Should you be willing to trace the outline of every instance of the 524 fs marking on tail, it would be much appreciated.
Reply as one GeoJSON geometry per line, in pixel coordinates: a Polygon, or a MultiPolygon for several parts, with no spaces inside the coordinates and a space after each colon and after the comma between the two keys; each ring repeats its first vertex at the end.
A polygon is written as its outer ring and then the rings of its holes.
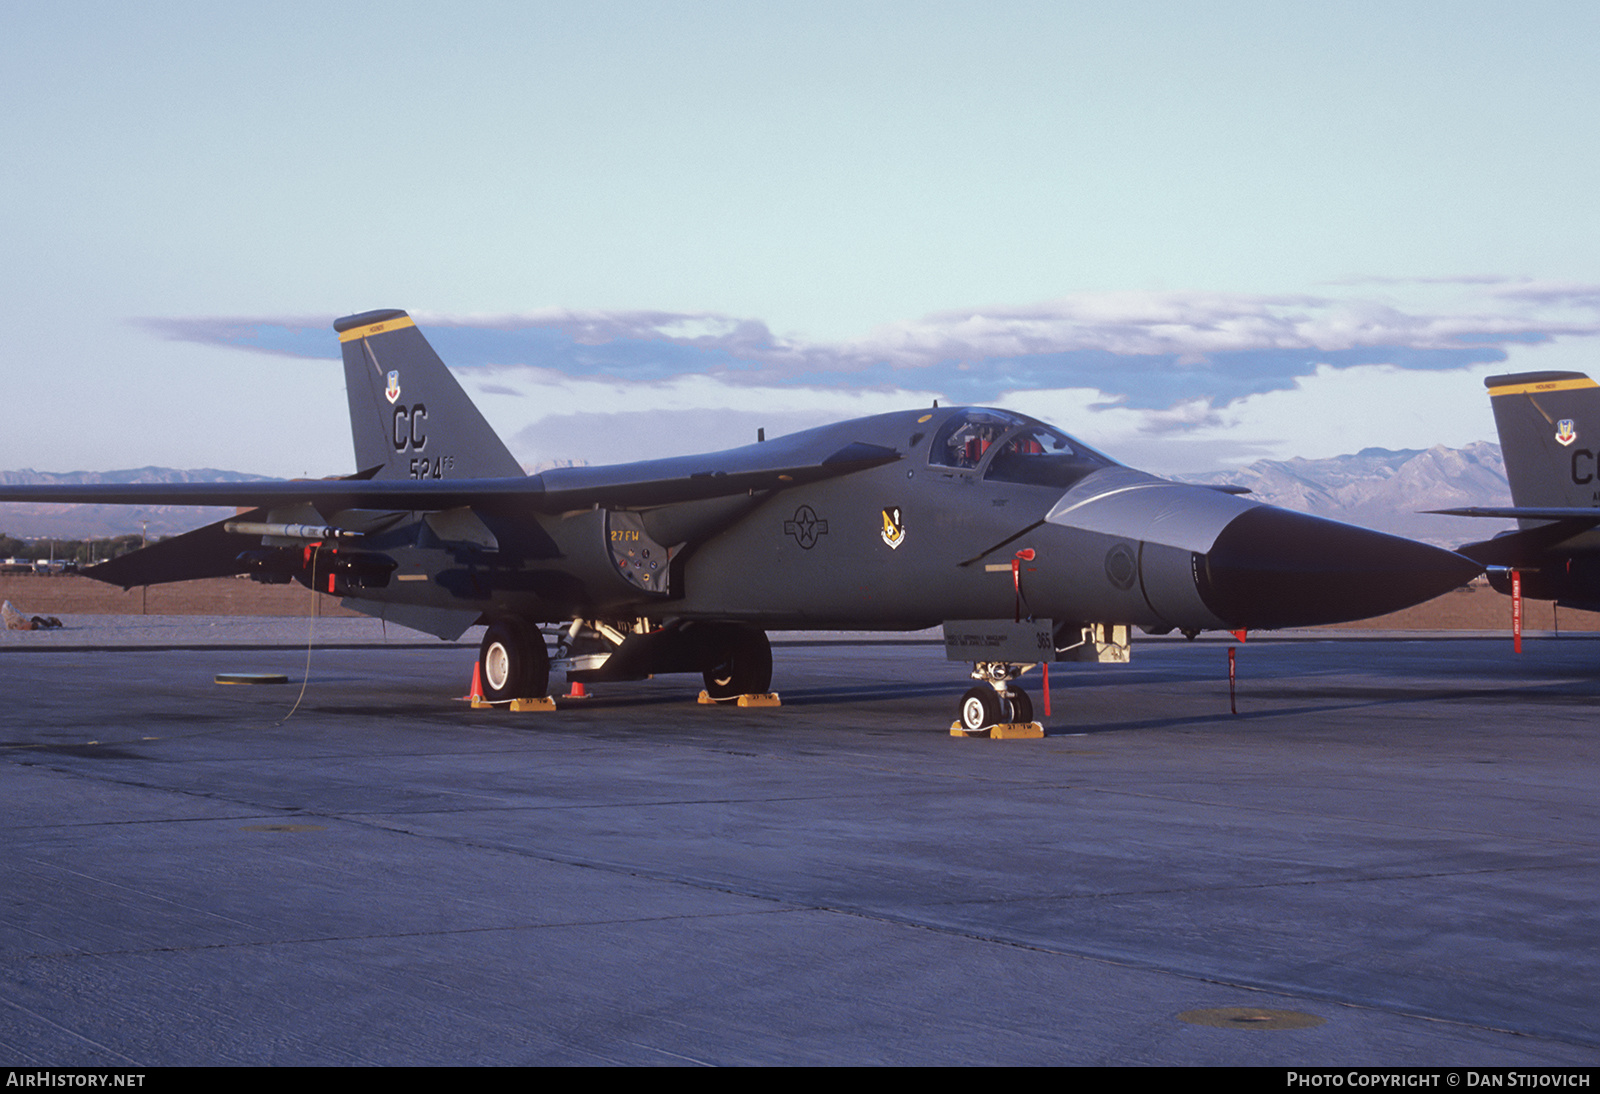
{"type": "Polygon", "coordinates": [[[1420,602],[1469,580],[1480,567],[1452,552],[1256,503],[1230,491],[1173,482],[1126,467],[1046,424],[1009,411],[974,408],[911,410],[849,421],[705,455],[525,474],[404,311],[383,309],[337,320],[358,469],[346,479],[293,482],[7,488],[0,501],[233,505],[252,510],[89,569],[89,576],[126,587],[241,572],[268,582],[296,580],[364,612],[448,639],[486,623],[480,658],[485,695],[494,701],[546,695],[553,661],[539,625],[560,624],[553,665],[574,680],[622,680],[673,672],[699,672],[712,699],[767,692],[773,671],[767,629],[919,629],[945,623],[948,657],[973,663],[977,682],[959,704],[966,728],[1031,719],[1031,702],[1013,682],[1026,669],[1049,659],[1126,660],[1130,626],[1154,633],[1309,625],[1368,617],[1420,602]]]}

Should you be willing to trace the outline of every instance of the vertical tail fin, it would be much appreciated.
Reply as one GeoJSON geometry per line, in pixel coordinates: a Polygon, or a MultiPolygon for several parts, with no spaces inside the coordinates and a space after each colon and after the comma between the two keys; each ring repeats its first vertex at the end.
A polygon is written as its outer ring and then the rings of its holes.
{"type": "Polygon", "coordinates": [[[1596,467],[1600,444],[1600,385],[1583,373],[1554,371],[1495,376],[1486,378],[1514,505],[1520,508],[1592,507],[1600,500],[1600,467],[1596,467]]]}
{"type": "Polygon", "coordinates": [[[357,469],[379,480],[418,478],[501,478],[522,476],[520,466],[404,311],[391,309],[366,312],[338,319],[333,325],[340,337],[357,469]]]}

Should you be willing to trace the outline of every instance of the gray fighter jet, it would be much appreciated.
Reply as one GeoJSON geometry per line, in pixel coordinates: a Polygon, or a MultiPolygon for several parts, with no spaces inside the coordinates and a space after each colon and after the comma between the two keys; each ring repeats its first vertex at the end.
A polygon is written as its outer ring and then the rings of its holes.
{"type": "Polygon", "coordinates": [[[971,663],[976,684],[960,701],[960,722],[969,729],[1032,719],[1030,698],[1014,683],[1024,670],[1050,660],[1127,660],[1129,627],[1153,633],[1273,628],[1361,619],[1421,602],[1469,580],[1481,567],[1449,551],[1260,504],[1232,490],[1182,484],[1129,468],[1044,423],[1005,410],[939,406],[848,421],[706,455],[524,474],[404,311],[383,309],[338,320],[358,473],[343,479],[252,483],[3,488],[0,501],[234,505],[252,510],[86,570],[87,575],[125,587],[244,572],[264,582],[298,581],[362,611],[453,641],[474,624],[487,624],[479,658],[484,695],[495,702],[547,695],[552,668],[577,681],[636,679],[669,672],[701,672],[709,700],[767,693],[773,668],[767,629],[920,629],[944,623],[948,657],[971,663]],[[556,624],[553,650],[540,627],[556,624]]]}
{"type": "Polygon", "coordinates": [[[1460,552],[1488,566],[1490,583],[1500,592],[1511,594],[1511,571],[1521,571],[1523,595],[1582,610],[1600,610],[1600,502],[1600,385],[1581,372],[1547,371],[1494,376],[1486,379],[1514,504],[1510,507],[1471,507],[1433,511],[1441,514],[1518,520],[1519,530],[1460,548],[1460,552]]]}

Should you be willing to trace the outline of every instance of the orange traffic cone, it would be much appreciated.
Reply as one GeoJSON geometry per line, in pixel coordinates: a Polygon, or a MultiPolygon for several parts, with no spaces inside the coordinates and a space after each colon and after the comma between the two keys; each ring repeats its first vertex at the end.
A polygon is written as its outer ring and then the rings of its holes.
{"type": "Polygon", "coordinates": [[[568,694],[564,697],[575,699],[586,698],[587,696],[584,683],[580,681],[571,681],[568,694]]]}
{"type": "Polygon", "coordinates": [[[461,698],[470,702],[483,702],[481,683],[481,665],[475,660],[469,694],[461,698]]]}

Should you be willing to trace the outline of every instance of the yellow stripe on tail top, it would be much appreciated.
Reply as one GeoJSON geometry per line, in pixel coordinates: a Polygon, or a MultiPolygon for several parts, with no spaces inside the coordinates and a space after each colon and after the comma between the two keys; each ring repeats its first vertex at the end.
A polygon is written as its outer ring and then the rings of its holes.
{"type": "Polygon", "coordinates": [[[1578,378],[1506,385],[1488,389],[1491,397],[1520,394],[1535,394],[1566,390],[1600,387],[1595,380],[1584,377],[1578,378]]]}
{"type": "Polygon", "coordinates": [[[357,340],[389,331],[393,331],[416,326],[410,316],[400,316],[348,330],[339,334],[339,339],[341,343],[357,340]]]}

